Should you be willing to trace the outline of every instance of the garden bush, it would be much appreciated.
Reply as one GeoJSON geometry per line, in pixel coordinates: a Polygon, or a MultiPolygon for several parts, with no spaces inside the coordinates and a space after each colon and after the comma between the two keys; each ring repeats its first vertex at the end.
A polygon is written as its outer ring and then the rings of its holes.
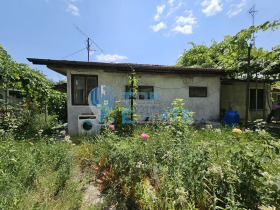
{"type": "Polygon", "coordinates": [[[123,138],[113,131],[107,130],[95,145],[95,154],[99,159],[94,168],[97,170],[96,181],[101,191],[107,192],[109,201],[120,209],[252,209],[258,209],[262,206],[279,207],[280,203],[279,195],[280,191],[280,168],[279,164],[280,158],[279,154],[280,142],[264,130],[242,130],[238,128],[233,128],[212,129],[211,126],[198,130],[186,125],[181,126],[179,131],[172,125],[157,125],[153,126],[138,126],[135,132],[135,136],[123,138]],[[143,133],[149,134],[141,137],[143,133]]]}

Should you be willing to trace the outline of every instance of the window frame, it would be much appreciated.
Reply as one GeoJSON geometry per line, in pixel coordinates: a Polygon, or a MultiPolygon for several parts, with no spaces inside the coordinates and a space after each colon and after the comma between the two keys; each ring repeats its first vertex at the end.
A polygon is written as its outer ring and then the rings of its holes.
{"type": "MultiPolygon", "coordinates": [[[[264,89],[257,88],[259,89],[254,88],[250,88],[250,95],[249,100],[250,98],[249,103],[249,109],[252,111],[256,110],[260,110],[260,111],[264,109],[265,105],[264,104],[264,96],[265,92],[264,89]],[[259,109],[258,106],[259,105],[258,103],[256,108],[255,106],[255,102],[253,108],[252,106],[251,99],[251,95],[255,95],[254,96],[254,97],[256,96],[256,92],[255,91],[257,90],[257,99],[259,99],[258,95],[260,94],[259,91],[262,92],[262,96],[261,98],[262,104],[261,102],[261,106],[259,109]],[[252,94],[251,93],[253,91],[255,92],[252,94]]],[[[256,103],[256,98],[254,100],[256,103]]]]}
{"type": "MultiPolygon", "coordinates": [[[[141,85],[143,86],[138,86],[137,89],[137,99],[135,96],[134,99],[139,100],[146,100],[143,98],[138,97],[140,96],[139,94],[140,92],[144,92],[146,91],[141,91],[142,88],[150,88],[153,90],[149,92],[152,93],[150,92],[154,92],[154,86],[150,86],[150,85],[145,86],[141,85]]],[[[125,91],[127,92],[131,92],[130,89],[130,85],[126,85],[125,87],[125,91]]],[[[152,99],[151,98],[151,96],[149,93],[147,99],[148,100],[152,99]]],[[[130,96],[129,98],[131,98],[130,96]]]]}
{"type": "Polygon", "coordinates": [[[195,98],[199,97],[206,98],[208,95],[208,88],[204,86],[189,86],[189,97],[195,97],[195,98]],[[205,95],[202,96],[202,95],[197,94],[198,89],[203,89],[205,91],[205,95]],[[191,89],[192,89],[195,88],[196,90],[196,92],[193,96],[193,93],[191,93],[191,89]]]}
{"type": "Polygon", "coordinates": [[[75,106],[82,106],[82,105],[86,106],[90,105],[88,103],[88,97],[87,95],[89,94],[85,94],[86,93],[88,88],[87,79],[88,78],[93,77],[91,78],[96,78],[97,83],[96,86],[97,88],[98,86],[98,75],[94,75],[78,74],[72,74],[71,77],[71,89],[72,105],[75,106]],[[84,99],[85,97],[85,103],[74,103],[74,85],[75,85],[74,83],[75,77],[84,77],[84,81],[85,83],[84,88],[85,92],[84,99]]]}

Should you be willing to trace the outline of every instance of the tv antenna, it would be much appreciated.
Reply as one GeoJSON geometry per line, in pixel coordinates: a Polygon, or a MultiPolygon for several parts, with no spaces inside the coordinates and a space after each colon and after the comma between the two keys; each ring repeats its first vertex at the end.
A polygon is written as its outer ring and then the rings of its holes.
{"type": "Polygon", "coordinates": [[[87,38],[86,43],[86,45],[87,43],[86,48],[88,52],[88,61],[89,63],[89,59],[90,51],[92,51],[91,48],[90,49],[92,42],[102,53],[103,51],[92,39],[88,36],[79,28],[75,25],[76,29],[83,35],[87,38]]]}
{"type": "MultiPolygon", "coordinates": [[[[255,14],[257,11],[255,9],[255,5],[253,5],[253,6],[249,11],[249,13],[252,17],[252,26],[255,26],[255,14]]],[[[255,40],[256,36],[255,38],[255,33],[253,33],[253,38],[252,36],[253,41],[253,45],[255,48],[255,40]]]]}

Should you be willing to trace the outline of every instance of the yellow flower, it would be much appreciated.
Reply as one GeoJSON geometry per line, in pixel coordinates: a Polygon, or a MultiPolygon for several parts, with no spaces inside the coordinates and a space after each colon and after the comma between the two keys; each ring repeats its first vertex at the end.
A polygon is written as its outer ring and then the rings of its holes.
{"type": "Polygon", "coordinates": [[[146,178],[142,179],[142,183],[146,186],[149,186],[150,185],[150,181],[149,178],[145,177],[146,178]]]}
{"type": "Polygon", "coordinates": [[[242,132],[242,130],[235,128],[231,131],[234,133],[236,133],[241,134],[242,132]]]}

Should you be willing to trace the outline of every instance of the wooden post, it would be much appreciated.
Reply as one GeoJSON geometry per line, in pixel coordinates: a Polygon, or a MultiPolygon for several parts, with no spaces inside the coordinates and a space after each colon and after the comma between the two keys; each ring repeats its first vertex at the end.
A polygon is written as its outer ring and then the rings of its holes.
{"type": "Polygon", "coordinates": [[[265,82],[263,84],[263,120],[266,121],[266,103],[267,105],[266,100],[267,88],[265,82]]]}
{"type": "Polygon", "coordinates": [[[248,55],[247,59],[248,63],[247,68],[247,73],[246,88],[246,103],[245,118],[245,124],[247,127],[248,123],[248,118],[249,106],[249,102],[250,86],[250,58],[251,60],[250,55],[250,53],[252,45],[251,42],[248,47],[248,55]]]}
{"type": "Polygon", "coordinates": [[[130,99],[131,109],[131,118],[130,131],[130,135],[133,136],[133,125],[134,127],[133,122],[134,118],[133,116],[134,112],[133,114],[134,110],[134,74],[135,72],[132,66],[131,82],[130,86],[132,87],[130,88],[132,93],[132,95],[130,99]]]}

